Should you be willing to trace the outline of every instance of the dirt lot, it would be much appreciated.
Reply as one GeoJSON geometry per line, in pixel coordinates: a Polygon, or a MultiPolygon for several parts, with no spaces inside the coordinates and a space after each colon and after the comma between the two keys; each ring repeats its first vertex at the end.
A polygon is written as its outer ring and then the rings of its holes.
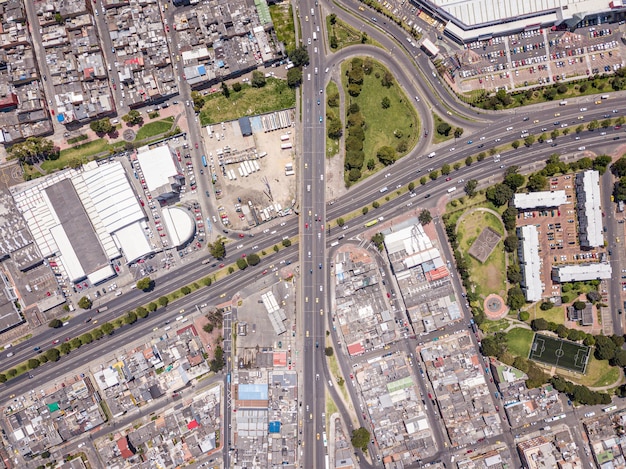
{"type": "Polygon", "coordinates": [[[544,294],[552,296],[561,296],[560,284],[553,284],[551,280],[551,267],[557,265],[598,262],[600,253],[606,251],[602,248],[582,251],[579,244],[577,235],[578,223],[575,208],[575,201],[574,174],[550,178],[550,185],[549,190],[565,190],[569,204],[554,209],[527,211],[518,213],[517,226],[536,225],[539,233],[540,254],[543,264],[542,275],[542,281],[545,285],[544,294]]]}
{"type": "MultiPolygon", "coordinates": [[[[281,150],[281,136],[288,135],[291,143],[295,146],[296,138],[294,127],[265,133],[264,131],[253,132],[252,136],[242,136],[237,120],[222,124],[210,126],[213,132],[209,138],[207,128],[203,129],[204,146],[209,164],[213,164],[217,175],[215,189],[222,191],[218,199],[218,205],[225,208],[223,212],[228,216],[229,227],[240,230],[249,228],[248,220],[239,217],[243,215],[236,212],[235,204],[245,205],[249,201],[260,210],[274,204],[279,204],[283,210],[291,206],[296,196],[296,176],[285,176],[285,166],[290,163],[295,167],[294,154],[293,149],[281,150]],[[260,170],[251,173],[246,177],[241,175],[239,171],[241,164],[233,160],[244,155],[249,155],[249,160],[254,160],[260,165],[260,170]],[[233,162],[225,165],[225,169],[237,178],[231,180],[224,173],[219,165],[218,154],[222,150],[224,159],[230,158],[233,162]],[[254,151],[256,148],[256,155],[266,155],[255,160],[254,151]],[[226,146],[230,148],[230,155],[225,152],[226,146]]],[[[274,210],[273,215],[278,216],[274,210]]]]}

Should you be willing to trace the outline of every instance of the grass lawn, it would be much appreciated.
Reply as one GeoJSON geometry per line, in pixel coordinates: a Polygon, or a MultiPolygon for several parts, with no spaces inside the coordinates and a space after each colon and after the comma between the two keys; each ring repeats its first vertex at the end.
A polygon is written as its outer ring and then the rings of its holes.
{"type": "Polygon", "coordinates": [[[593,387],[608,386],[618,382],[620,374],[618,367],[611,367],[607,360],[597,360],[592,354],[587,365],[586,374],[584,375],[557,368],[557,374],[578,384],[593,387]]]}
{"type": "Polygon", "coordinates": [[[487,320],[481,323],[480,329],[485,333],[494,333],[506,329],[510,325],[509,321],[503,318],[495,321],[487,320]]]}
{"type": "MultiPolygon", "coordinates": [[[[365,154],[365,163],[362,169],[362,179],[384,168],[382,164],[378,162],[376,155],[377,150],[384,146],[390,146],[395,149],[401,141],[406,141],[406,151],[398,154],[398,159],[410,152],[417,142],[420,130],[420,122],[410,99],[406,96],[401,88],[395,82],[390,88],[386,88],[381,85],[381,78],[387,70],[379,63],[373,60],[373,72],[369,75],[364,75],[362,90],[359,96],[350,98],[351,102],[358,103],[365,122],[365,138],[363,150],[365,154]],[[372,171],[367,170],[366,166],[368,159],[372,159],[377,163],[372,171]],[[387,109],[383,109],[381,102],[385,96],[389,99],[390,105],[387,109]]],[[[342,67],[342,85],[344,89],[345,96],[348,96],[347,89],[348,84],[346,73],[350,66],[350,62],[343,62],[342,67]]]]}
{"type": "Polygon", "coordinates": [[[230,98],[225,98],[222,93],[214,93],[207,96],[203,108],[200,113],[201,125],[205,125],[233,120],[245,116],[251,116],[295,107],[295,90],[288,87],[286,80],[282,80],[274,78],[268,78],[265,86],[261,88],[255,88],[248,84],[242,84],[242,89],[238,93],[231,89],[230,98]]]}
{"type": "Polygon", "coordinates": [[[507,333],[506,337],[508,349],[513,355],[527,358],[529,355],[530,349],[534,335],[533,330],[518,327],[512,329],[507,333]]]}
{"type": "Polygon", "coordinates": [[[446,122],[433,112],[434,125],[434,129],[432,129],[430,134],[432,137],[432,143],[437,144],[445,141],[454,138],[454,127],[452,127],[448,135],[449,136],[442,135],[436,131],[438,124],[446,122]]]}
{"type": "Polygon", "coordinates": [[[150,137],[166,133],[171,129],[174,120],[173,117],[170,117],[165,119],[150,122],[142,126],[137,132],[135,140],[140,141],[150,137]]]}
{"type": "Polygon", "coordinates": [[[565,324],[565,306],[556,306],[548,310],[544,311],[540,309],[540,303],[536,303],[531,305],[527,310],[530,314],[529,322],[534,319],[544,318],[547,321],[553,322],[557,324],[565,324]]]}
{"type": "Polygon", "coordinates": [[[108,152],[111,147],[106,139],[102,138],[66,149],[61,151],[59,159],[55,160],[46,160],[41,165],[42,169],[49,173],[55,170],[60,170],[77,161],[84,163],[88,161],[92,157],[98,154],[108,152]]]}
{"type": "MultiPolygon", "coordinates": [[[[328,33],[328,43],[333,44],[331,39],[333,35],[336,37],[337,43],[337,48],[331,48],[332,51],[338,51],[345,47],[352,45],[361,44],[361,32],[352,27],[346,23],[337,18],[334,25],[331,24],[330,15],[326,17],[326,25],[328,33]]],[[[378,47],[383,47],[377,41],[373,41],[369,36],[366,36],[365,44],[374,45],[378,47]]]]}
{"type": "MultiPolygon", "coordinates": [[[[339,153],[339,144],[340,140],[330,139],[326,134],[326,156],[330,158],[339,153]]],[[[339,114],[339,107],[334,108],[329,106],[326,101],[325,105],[326,107],[326,121],[327,123],[332,115],[332,118],[342,118],[339,114]]],[[[325,97],[331,96],[337,94],[338,94],[338,86],[334,81],[330,81],[327,86],[326,91],[325,97]]]]}
{"type": "Polygon", "coordinates": [[[269,7],[270,14],[278,40],[284,43],[286,50],[294,50],[296,47],[296,42],[295,29],[293,19],[292,8],[291,4],[285,3],[271,4],[269,7]]]}
{"type": "Polygon", "coordinates": [[[501,222],[496,216],[488,212],[474,211],[462,219],[457,226],[457,232],[460,249],[467,260],[473,281],[476,286],[476,293],[484,298],[493,292],[505,298],[506,290],[506,270],[505,253],[503,247],[503,239],[501,239],[484,264],[469,255],[468,251],[473,243],[485,227],[490,227],[501,235],[505,235],[501,222]]]}

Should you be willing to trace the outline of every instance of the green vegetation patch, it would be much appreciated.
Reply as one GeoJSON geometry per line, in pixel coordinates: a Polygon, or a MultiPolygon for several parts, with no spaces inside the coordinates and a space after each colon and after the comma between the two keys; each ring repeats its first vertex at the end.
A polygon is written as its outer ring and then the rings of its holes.
{"type": "MultiPolygon", "coordinates": [[[[379,160],[378,153],[381,148],[389,148],[393,150],[396,160],[405,155],[415,146],[418,140],[420,129],[420,123],[415,109],[410,100],[399,86],[393,77],[383,65],[368,58],[362,58],[364,69],[371,68],[371,72],[363,74],[362,84],[358,96],[350,95],[347,72],[351,69],[351,62],[342,62],[342,84],[346,98],[351,103],[357,104],[362,118],[365,138],[363,143],[364,163],[361,169],[361,179],[369,176],[384,167],[383,163],[379,160]],[[391,84],[388,88],[382,84],[386,75],[391,77],[391,84]],[[368,166],[370,159],[373,164],[368,166]]],[[[352,184],[360,179],[351,180],[352,184]]]]}
{"type": "Polygon", "coordinates": [[[484,298],[492,293],[505,297],[506,291],[506,267],[505,254],[501,240],[484,263],[479,262],[468,254],[469,249],[483,229],[488,226],[503,237],[505,233],[500,220],[493,214],[485,211],[475,210],[461,219],[457,227],[459,246],[468,264],[472,279],[476,287],[476,293],[484,298]]]}
{"type": "Polygon", "coordinates": [[[290,3],[277,3],[269,6],[269,9],[272,21],[278,40],[284,44],[286,50],[292,50],[296,48],[295,26],[294,25],[292,7],[290,3]]]}
{"type": "Polygon", "coordinates": [[[585,374],[576,373],[563,369],[558,369],[556,374],[579,384],[592,387],[604,387],[613,385],[617,385],[620,378],[620,368],[611,366],[607,360],[598,360],[591,354],[585,374]]]}
{"type": "Polygon", "coordinates": [[[333,15],[326,16],[326,23],[329,43],[332,50],[338,50],[351,45],[366,43],[371,43],[371,41],[365,33],[365,35],[351,26],[337,18],[333,19],[333,15]]]}
{"type": "Polygon", "coordinates": [[[535,333],[531,330],[525,328],[517,327],[512,329],[506,334],[507,348],[513,355],[523,357],[528,357],[533,339],[535,333]]]}
{"type": "Polygon", "coordinates": [[[74,166],[80,163],[86,163],[94,156],[103,153],[107,153],[111,147],[107,140],[103,138],[94,140],[61,151],[59,159],[55,160],[47,160],[41,163],[41,168],[48,173],[55,170],[59,170],[69,166],[74,166]]]}
{"type": "Polygon", "coordinates": [[[166,133],[171,129],[174,120],[173,117],[168,117],[168,118],[148,123],[142,126],[137,132],[135,140],[139,141],[158,135],[166,133]]]}
{"type": "Polygon", "coordinates": [[[439,116],[435,113],[433,113],[434,125],[434,129],[430,130],[430,134],[432,137],[432,143],[436,144],[452,139],[454,136],[454,130],[450,125],[451,129],[447,135],[439,134],[436,129],[442,124],[449,124],[445,121],[439,116]]]}
{"type": "Polygon", "coordinates": [[[266,86],[259,88],[255,88],[247,84],[242,84],[241,90],[237,92],[231,89],[228,99],[220,91],[205,97],[204,105],[200,113],[201,125],[207,125],[237,119],[244,116],[252,116],[295,107],[296,94],[295,89],[289,88],[285,80],[273,78],[267,78],[266,86]]]}
{"type": "MultiPolygon", "coordinates": [[[[329,158],[339,153],[339,144],[340,140],[328,137],[328,133],[326,133],[326,156],[329,158]]],[[[326,115],[326,122],[333,119],[341,119],[339,107],[337,106],[330,106],[327,98],[325,103],[326,109],[325,111],[326,115]]],[[[339,96],[339,90],[337,84],[333,81],[331,81],[327,84],[325,97],[335,96],[339,96]]],[[[338,105],[339,99],[336,100],[338,105]]]]}

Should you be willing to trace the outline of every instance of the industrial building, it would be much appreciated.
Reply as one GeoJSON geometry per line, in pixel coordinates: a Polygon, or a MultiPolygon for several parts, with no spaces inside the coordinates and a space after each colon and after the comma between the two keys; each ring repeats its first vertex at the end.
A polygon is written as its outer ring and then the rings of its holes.
{"type": "Polygon", "coordinates": [[[541,260],[539,254],[539,241],[537,228],[533,225],[528,225],[517,228],[517,235],[520,241],[518,249],[518,255],[523,278],[521,286],[527,301],[532,302],[541,300],[543,292],[543,283],[541,279],[541,260]]]}
{"type": "Polygon", "coordinates": [[[612,271],[610,263],[593,263],[591,264],[579,264],[556,266],[552,266],[552,279],[557,282],[561,283],[581,281],[610,279],[612,271]]]}
{"type": "Polygon", "coordinates": [[[519,210],[530,210],[534,209],[558,207],[567,203],[567,198],[565,190],[559,190],[557,191],[547,191],[524,193],[518,193],[514,195],[513,204],[519,210]]]}
{"type": "Polygon", "coordinates": [[[53,259],[65,278],[72,282],[88,279],[91,284],[97,284],[116,275],[110,261],[124,256],[129,263],[152,254],[153,249],[144,232],[146,217],[131,186],[121,162],[116,161],[99,165],[95,161],[83,166],[83,171],[67,170],[22,186],[13,192],[15,203],[22,215],[43,258],[53,259]]]}
{"type": "Polygon", "coordinates": [[[184,178],[183,173],[176,155],[169,146],[164,145],[151,149],[143,149],[138,150],[137,159],[143,173],[146,186],[152,198],[164,203],[178,196],[180,189],[184,182],[184,178]]]}
{"type": "Polygon", "coordinates": [[[589,170],[576,174],[575,185],[576,191],[579,238],[581,247],[589,249],[604,246],[604,242],[599,181],[599,173],[593,170],[589,170]]]}
{"type": "Polygon", "coordinates": [[[412,3],[446,25],[444,31],[447,36],[461,43],[465,43],[478,40],[487,40],[497,36],[502,36],[554,26],[568,28],[572,28],[587,19],[596,22],[615,21],[626,9],[622,0],[607,1],[595,0],[534,0],[523,2],[512,0],[499,1],[495,0],[413,0],[412,3]]]}
{"type": "Polygon", "coordinates": [[[193,238],[196,226],[188,211],[180,207],[164,207],[162,210],[162,219],[169,235],[170,235],[172,247],[178,247],[183,246],[193,238]]]}

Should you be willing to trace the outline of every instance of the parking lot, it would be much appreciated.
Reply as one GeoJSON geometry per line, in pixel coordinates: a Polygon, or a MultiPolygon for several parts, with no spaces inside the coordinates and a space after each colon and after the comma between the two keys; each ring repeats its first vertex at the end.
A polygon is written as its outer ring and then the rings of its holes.
{"type": "Polygon", "coordinates": [[[620,39],[620,25],[614,24],[579,29],[575,32],[545,30],[539,29],[503,37],[497,37],[487,41],[478,41],[465,45],[466,50],[458,56],[462,67],[455,73],[459,88],[463,91],[482,89],[489,92],[502,88],[509,90],[526,86],[539,85],[572,78],[611,72],[623,65],[623,45],[620,39]]]}

